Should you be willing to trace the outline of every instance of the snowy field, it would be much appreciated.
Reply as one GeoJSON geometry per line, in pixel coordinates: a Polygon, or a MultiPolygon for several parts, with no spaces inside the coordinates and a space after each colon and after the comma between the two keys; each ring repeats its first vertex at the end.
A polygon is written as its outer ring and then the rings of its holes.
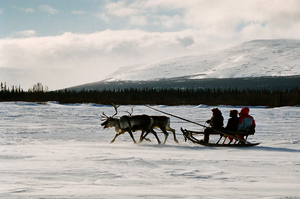
{"type": "MultiPolygon", "coordinates": [[[[139,198],[265,198],[270,199],[289,198],[300,198],[300,114],[300,107],[285,107],[268,109],[263,107],[251,107],[250,113],[255,119],[257,124],[256,133],[247,140],[251,142],[261,142],[259,146],[247,148],[216,148],[199,146],[184,141],[180,131],[180,127],[202,131],[202,127],[187,123],[171,117],[171,126],[176,129],[179,144],[174,143],[172,134],[165,145],[158,145],[152,134],[148,137],[153,141],[140,144],[133,144],[129,134],[120,135],[113,144],[108,144],[115,134],[113,129],[102,130],[99,116],[103,111],[108,115],[113,115],[114,109],[110,106],[104,106],[92,104],[80,104],[62,105],[55,103],[42,104],[20,102],[16,103],[0,103],[0,174],[0,198],[139,198]]],[[[211,117],[211,107],[202,105],[198,106],[153,106],[159,109],[201,123],[211,117]]],[[[134,114],[162,115],[144,106],[135,106],[134,114]]],[[[218,106],[227,122],[229,110],[242,108],[238,107],[218,106]]],[[[130,110],[131,106],[120,106],[118,116],[130,110]]],[[[134,135],[137,141],[139,136],[139,132],[134,135]]],[[[163,134],[158,134],[163,142],[163,134]]]]}

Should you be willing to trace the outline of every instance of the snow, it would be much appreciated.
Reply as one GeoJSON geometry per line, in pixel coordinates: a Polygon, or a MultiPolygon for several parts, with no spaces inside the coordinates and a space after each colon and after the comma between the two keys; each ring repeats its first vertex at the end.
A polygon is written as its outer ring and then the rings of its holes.
{"type": "MultiPolygon", "coordinates": [[[[148,136],[153,142],[144,142],[140,144],[134,144],[128,134],[120,135],[113,144],[109,144],[115,134],[113,129],[101,129],[100,115],[103,111],[108,115],[113,115],[114,109],[110,106],[91,104],[73,104],[63,105],[52,102],[42,104],[19,102],[1,102],[0,107],[1,118],[0,123],[0,169],[1,177],[0,198],[175,198],[296,198],[300,197],[300,178],[299,107],[282,107],[278,108],[250,107],[250,114],[255,118],[257,125],[256,134],[247,139],[251,142],[261,142],[259,146],[247,148],[217,148],[200,146],[184,141],[179,129],[182,127],[200,131],[202,127],[171,117],[171,127],[175,128],[179,144],[175,143],[171,134],[168,139],[166,145],[158,145],[153,135],[148,136]]],[[[201,105],[197,106],[155,106],[153,107],[203,124],[211,115],[210,106],[201,105]]],[[[144,106],[134,106],[134,114],[160,115],[159,113],[144,106]]],[[[227,122],[229,110],[243,107],[218,106],[227,122]]],[[[126,110],[130,110],[132,106],[120,106],[118,116],[124,115],[126,110]]],[[[163,134],[159,132],[159,137],[163,141],[163,134]]],[[[134,135],[138,140],[139,132],[134,135]]]]}
{"type": "Polygon", "coordinates": [[[255,40],[253,41],[247,42],[231,48],[210,52],[204,54],[189,56],[175,58],[155,63],[122,68],[109,76],[105,81],[112,81],[129,80],[133,81],[144,80],[151,80],[169,78],[182,78],[182,77],[194,79],[211,78],[227,78],[250,77],[273,76],[287,76],[300,75],[300,66],[299,62],[300,48],[300,40],[255,40]]]}

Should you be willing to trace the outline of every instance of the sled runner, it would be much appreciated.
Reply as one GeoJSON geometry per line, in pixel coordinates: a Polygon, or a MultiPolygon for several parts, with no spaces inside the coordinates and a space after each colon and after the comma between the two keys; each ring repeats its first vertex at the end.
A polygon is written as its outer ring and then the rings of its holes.
{"type": "MultiPolygon", "coordinates": [[[[231,137],[239,141],[239,143],[219,143],[220,140],[219,139],[217,143],[207,143],[194,137],[195,134],[204,134],[204,132],[191,131],[186,129],[181,128],[181,130],[185,138],[185,139],[189,140],[195,144],[199,144],[204,146],[219,147],[246,147],[255,146],[259,144],[260,143],[251,143],[245,140],[236,138],[235,136],[227,134],[219,131],[211,134],[213,134],[224,135],[230,137],[231,137]]],[[[240,134],[242,133],[237,133],[240,134]]]]}

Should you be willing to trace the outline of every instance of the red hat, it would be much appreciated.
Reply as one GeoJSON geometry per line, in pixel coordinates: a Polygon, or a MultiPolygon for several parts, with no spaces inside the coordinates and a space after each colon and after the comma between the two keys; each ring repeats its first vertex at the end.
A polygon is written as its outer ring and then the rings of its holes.
{"type": "Polygon", "coordinates": [[[242,108],[239,114],[242,115],[248,115],[250,111],[251,110],[247,107],[243,107],[245,108],[242,108]]]}

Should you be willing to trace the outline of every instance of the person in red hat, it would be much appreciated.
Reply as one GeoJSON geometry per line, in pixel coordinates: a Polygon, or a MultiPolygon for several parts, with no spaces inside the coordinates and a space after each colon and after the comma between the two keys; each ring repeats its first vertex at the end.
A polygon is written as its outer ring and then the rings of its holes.
{"type": "Polygon", "coordinates": [[[218,130],[222,129],[223,125],[224,118],[223,117],[221,111],[217,108],[215,108],[210,111],[212,111],[212,115],[211,119],[206,121],[206,123],[209,123],[210,127],[207,127],[204,131],[204,139],[201,141],[205,141],[203,142],[208,143],[209,139],[209,135],[214,131],[214,129],[218,130]]]}
{"type": "MultiPolygon", "coordinates": [[[[239,118],[238,131],[242,131],[249,132],[250,128],[252,128],[254,129],[256,125],[254,118],[250,115],[249,116],[250,109],[247,107],[243,107],[245,108],[242,108],[239,114],[239,118]]],[[[238,136],[239,139],[244,139],[244,136],[238,136]]]]}

